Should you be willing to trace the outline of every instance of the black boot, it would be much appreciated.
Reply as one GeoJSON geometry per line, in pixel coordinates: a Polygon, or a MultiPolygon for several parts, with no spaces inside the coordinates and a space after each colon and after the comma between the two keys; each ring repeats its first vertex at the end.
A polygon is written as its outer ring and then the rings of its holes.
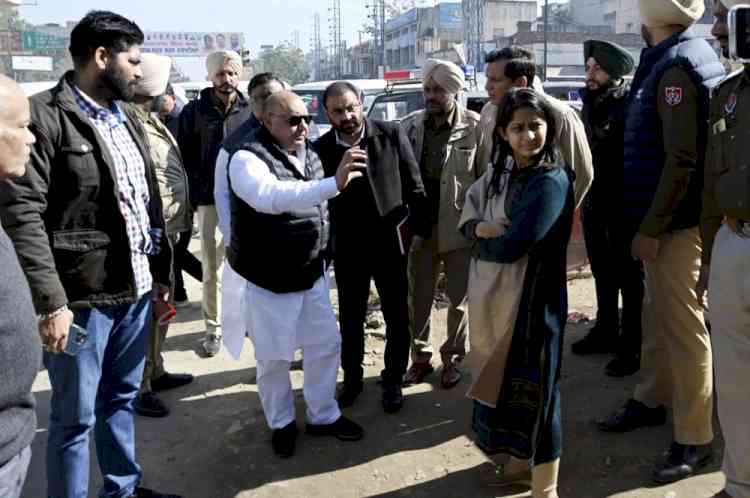
{"type": "Polygon", "coordinates": [[[572,344],[572,353],[579,355],[602,354],[607,354],[615,352],[617,339],[612,339],[618,334],[612,334],[596,324],[590,330],[586,336],[582,339],[572,344]]]}
{"type": "Polygon", "coordinates": [[[712,460],[714,455],[711,445],[702,445],[698,446],[690,445],[684,445],[677,443],[672,443],[665,462],[656,466],[653,473],[653,479],[655,483],[662,484],[672,483],[684,479],[693,475],[697,471],[709,464],[712,460]]]}
{"type": "Polygon", "coordinates": [[[273,431],[272,444],[273,449],[277,456],[281,458],[289,458],[294,454],[296,441],[298,430],[295,422],[292,422],[284,427],[273,431]]]}
{"type": "Polygon", "coordinates": [[[666,423],[666,408],[662,406],[651,408],[640,402],[630,398],[623,407],[604,421],[598,423],[600,430],[607,432],[613,432],[622,433],[645,427],[662,425],[666,423]]]}

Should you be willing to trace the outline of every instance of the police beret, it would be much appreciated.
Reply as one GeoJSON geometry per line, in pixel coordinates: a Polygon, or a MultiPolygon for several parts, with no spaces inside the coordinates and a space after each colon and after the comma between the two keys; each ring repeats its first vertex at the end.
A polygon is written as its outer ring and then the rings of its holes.
{"type": "Polygon", "coordinates": [[[634,68],[635,62],[632,56],[623,48],[613,43],[599,40],[589,40],[584,42],[584,64],[589,58],[593,57],[602,69],[607,72],[610,77],[614,79],[620,78],[630,73],[634,68]]]}

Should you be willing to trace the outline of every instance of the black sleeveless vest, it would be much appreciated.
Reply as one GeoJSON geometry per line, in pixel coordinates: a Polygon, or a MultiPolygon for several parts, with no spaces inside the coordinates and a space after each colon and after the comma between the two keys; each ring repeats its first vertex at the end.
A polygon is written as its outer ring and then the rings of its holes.
{"type": "MultiPolygon", "coordinates": [[[[230,182],[231,239],[227,252],[227,261],[238,274],[255,285],[275,293],[285,293],[309,290],[324,273],[324,253],[328,243],[329,230],[327,202],[311,208],[296,210],[281,214],[269,214],[258,212],[234,193],[230,182]]],[[[304,181],[321,180],[325,177],[319,157],[308,144],[304,171],[304,175],[290,162],[287,155],[278,145],[264,126],[251,135],[227,141],[223,145],[229,156],[229,163],[236,152],[242,150],[250,151],[260,158],[280,181],[304,181]]]]}

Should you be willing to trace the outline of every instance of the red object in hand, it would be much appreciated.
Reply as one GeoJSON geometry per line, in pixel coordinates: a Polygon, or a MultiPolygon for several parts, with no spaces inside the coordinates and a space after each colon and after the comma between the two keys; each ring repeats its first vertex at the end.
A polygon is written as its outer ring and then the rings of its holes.
{"type": "Polygon", "coordinates": [[[175,308],[168,302],[158,298],[153,300],[153,309],[154,317],[160,327],[169,324],[175,317],[177,312],[175,308]]]}

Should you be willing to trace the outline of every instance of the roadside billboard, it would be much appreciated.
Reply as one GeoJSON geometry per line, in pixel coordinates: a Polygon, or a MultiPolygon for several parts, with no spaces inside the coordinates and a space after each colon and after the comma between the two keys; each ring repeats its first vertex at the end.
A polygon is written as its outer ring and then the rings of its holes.
{"type": "Polygon", "coordinates": [[[14,70],[40,71],[49,72],[53,72],[53,61],[52,57],[30,56],[12,56],[12,66],[14,70]]]}
{"type": "Polygon", "coordinates": [[[142,51],[173,57],[189,56],[204,57],[215,51],[222,50],[232,50],[241,53],[244,42],[244,34],[233,32],[146,32],[142,51]]]}

